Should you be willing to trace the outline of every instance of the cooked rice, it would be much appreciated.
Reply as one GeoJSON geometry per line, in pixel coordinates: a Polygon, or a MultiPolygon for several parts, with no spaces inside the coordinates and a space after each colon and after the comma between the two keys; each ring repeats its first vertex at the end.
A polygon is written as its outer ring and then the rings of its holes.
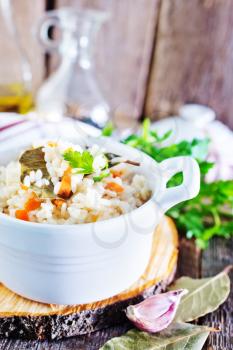
{"type": "MultiPolygon", "coordinates": [[[[88,223],[107,219],[121,215],[129,212],[145,203],[151,197],[151,191],[145,178],[142,174],[137,174],[137,167],[123,163],[116,165],[110,169],[109,175],[98,182],[94,182],[94,176],[100,175],[105,165],[106,160],[104,156],[105,150],[96,145],[88,149],[93,158],[93,166],[95,173],[89,175],[77,174],[73,169],[71,175],[71,184],[72,194],[69,199],[62,200],[59,206],[54,203],[54,199],[50,198],[40,198],[40,208],[28,212],[28,220],[32,222],[56,224],[75,224],[88,223]],[[118,184],[123,191],[118,193],[107,186],[110,183],[118,184]]],[[[56,142],[50,142],[42,143],[46,165],[50,178],[43,178],[43,174],[41,170],[32,171],[24,177],[22,184],[21,179],[21,166],[19,161],[12,162],[6,166],[0,167],[0,211],[15,218],[17,211],[24,209],[26,203],[35,193],[35,188],[39,191],[50,182],[53,186],[53,196],[59,198],[59,192],[64,174],[70,165],[64,158],[64,153],[68,148],[82,153],[83,149],[78,145],[60,141],[56,142]]]]}

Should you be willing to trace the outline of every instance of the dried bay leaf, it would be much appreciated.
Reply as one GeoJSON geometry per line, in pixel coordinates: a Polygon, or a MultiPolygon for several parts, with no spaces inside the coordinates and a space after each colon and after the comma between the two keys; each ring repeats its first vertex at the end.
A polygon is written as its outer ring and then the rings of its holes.
{"type": "Polygon", "coordinates": [[[198,279],[194,279],[187,277],[182,277],[175,281],[173,285],[168,290],[175,290],[180,288],[184,288],[188,290],[188,294],[183,297],[179,305],[175,318],[175,322],[186,322],[194,320],[211,312],[217,309],[227,298],[230,292],[230,280],[228,276],[228,269],[226,269],[214,277],[198,279]]]}
{"type": "Polygon", "coordinates": [[[36,171],[39,169],[42,171],[43,175],[46,179],[50,179],[50,176],[47,169],[46,164],[44,157],[44,153],[41,146],[38,148],[30,149],[25,151],[21,156],[19,160],[19,161],[21,165],[21,182],[27,174],[28,176],[31,170],[32,171],[36,171]]]}
{"type": "Polygon", "coordinates": [[[37,188],[35,185],[31,186],[36,194],[42,198],[56,198],[56,197],[53,192],[53,186],[51,182],[50,175],[48,172],[46,165],[46,162],[44,158],[44,153],[42,149],[44,148],[40,147],[37,147],[39,148],[34,148],[27,150],[23,153],[19,159],[19,160],[21,167],[21,181],[23,182],[24,179],[26,175],[29,175],[31,171],[35,171],[35,172],[40,169],[42,171],[43,177],[50,181],[49,185],[44,186],[41,188],[37,188]]]}
{"type": "Polygon", "coordinates": [[[49,185],[44,185],[43,187],[39,188],[35,186],[32,185],[31,187],[35,193],[36,193],[38,197],[45,199],[54,199],[59,198],[59,197],[55,195],[53,191],[53,186],[51,182],[49,185]]]}
{"type": "Polygon", "coordinates": [[[171,325],[169,328],[159,333],[151,334],[139,331],[135,329],[128,332],[124,335],[120,337],[114,338],[108,341],[100,350],[168,350],[201,350],[208,336],[210,331],[213,331],[213,329],[203,326],[198,326],[190,324],[180,323],[171,325]]]}
{"type": "Polygon", "coordinates": [[[125,163],[130,164],[136,166],[140,166],[140,163],[138,162],[133,161],[126,159],[125,159],[121,156],[117,155],[113,153],[105,153],[106,158],[107,158],[109,163],[108,166],[110,168],[115,166],[121,163],[125,163]],[[113,162],[114,159],[116,159],[116,161],[113,162]],[[118,158],[119,160],[118,162],[117,160],[118,158]]]}

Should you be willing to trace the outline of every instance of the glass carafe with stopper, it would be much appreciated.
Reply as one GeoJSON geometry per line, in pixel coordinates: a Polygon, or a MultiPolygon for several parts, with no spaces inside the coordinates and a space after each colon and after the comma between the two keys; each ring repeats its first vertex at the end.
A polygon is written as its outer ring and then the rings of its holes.
{"type": "Polygon", "coordinates": [[[0,32],[1,32],[0,49],[0,112],[12,112],[25,113],[29,111],[32,106],[33,101],[32,94],[32,88],[31,84],[32,78],[30,65],[24,50],[22,46],[14,18],[14,13],[13,15],[11,0],[0,0],[0,32]]]}
{"type": "Polygon", "coordinates": [[[47,12],[41,21],[39,31],[40,40],[48,50],[57,50],[61,58],[60,66],[57,69],[40,88],[37,97],[37,109],[40,117],[50,122],[55,121],[59,121],[66,116],[89,122],[100,127],[104,126],[108,119],[109,111],[109,107],[103,96],[96,78],[93,53],[95,48],[96,36],[99,29],[108,16],[105,12],[85,9],[62,8],[58,10],[47,12]],[[60,39],[49,39],[49,32],[51,27],[57,28],[56,32],[60,32],[60,39]]]}

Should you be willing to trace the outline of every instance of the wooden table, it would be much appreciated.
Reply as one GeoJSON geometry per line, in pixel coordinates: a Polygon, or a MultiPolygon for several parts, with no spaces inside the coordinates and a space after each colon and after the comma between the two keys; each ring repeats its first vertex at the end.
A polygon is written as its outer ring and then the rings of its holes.
{"type": "MultiPolygon", "coordinates": [[[[233,264],[233,239],[228,240],[216,239],[211,243],[208,249],[201,254],[195,247],[194,243],[181,238],[180,245],[180,252],[177,275],[188,275],[196,278],[202,276],[210,276],[215,274],[222,270],[226,265],[233,264]]],[[[94,333],[88,336],[75,337],[64,340],[52,342],[45,341],[41,342],[37,341],[30,341],[10,340],[4,339],[0,341],[0,349],[3,350],[87,350],[97,350],[109,339],[115,336],[119,336],[125,332],[131,327],[128,323],[123,325],[94,333]]],[[[215,312],[199,320],[198,324],[203,324],[216,327],[220,327],[222,331],[218,333],[210,335],[205,350],[233,350],[233,273],[231,273],[231,279],[232,283],[231,294],[227,302],[223,305],[215,312]]]]}

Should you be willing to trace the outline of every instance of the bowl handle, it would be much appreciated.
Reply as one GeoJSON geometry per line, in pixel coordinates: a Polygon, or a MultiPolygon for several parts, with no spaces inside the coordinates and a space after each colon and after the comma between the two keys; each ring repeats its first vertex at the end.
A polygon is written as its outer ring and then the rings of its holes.
{"type": "Polygon", "coordinates": [[[159,204],[164,212],[165,212],[172,207],[181,202],[187,200],[194,198],[199,193],[200,187],[200,169],[198,164],[196,160],[189,156],[181,156],[179,157],[169,158],[161,162],[159,165],[162,172],[163,183],[162,186],[162,192],[159,199],[159,204]],[[183,180],[182,184],[175,187],[170,188],[166,188],[166,185],[169,179],[178,172],[183,172],[183,180]]]}

